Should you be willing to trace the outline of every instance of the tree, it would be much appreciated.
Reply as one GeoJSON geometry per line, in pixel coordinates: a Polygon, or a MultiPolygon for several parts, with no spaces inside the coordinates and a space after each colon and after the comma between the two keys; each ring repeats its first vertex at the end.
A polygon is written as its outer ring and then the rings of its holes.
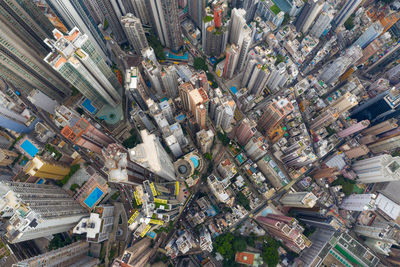
{"type": "Polygon", "coordinates": [[[269,247],[264,247],[263,251],[261,255],[263,259],[264,263],[265,263],[269,266],[267,267],[276,267],[279,262],[279,255],[277,249],[274,247],[267,246],[269,247]]]}
{"type": "Polygon", "coordinates": [[[226,133],[218,132],[217,135],[218,139],[221,141],[224,146],[227,146],[229,144],[230,140],[227,136],[227,134],[226,133]]]}
{"type": "Polygon", "coordinates": [[[349,30],[353,29],[355,25],[354,24],[354,19],[355,15],[354,17],[353,14],[345,21],[344,26],[347,30],[349,30]]]}
{"type": "Polygon", "coordinates": [[[194,68],[198,70],[201,70],[208,71],[208,68],[204,58],[198,57],[194,59],[194,68]]]}
{"type": "Polygon", "coordinates": [[[280,63],[284,61],[285,58],[280,54],[278,54],[275,62],[275,66],[276,66],[280,63]]]}
{"type": "Polygon", "coordinates": [[[154,33],[155,32],[150,32],[148,37],[147,39],[149,43],[149,44],[153,49],[156,55],[157,59],[161,60],[165,60],[164,49],[164,48],[159,40],[154,33]]]}
{"type": "Polygon", "coordinates": [[[242,205],[246,210],[250,210],[251,209],[249,203],[250,203],[248,199],[243,193],[239,191],[237,194],[236,199],[240,205],[242,205]]]}
{"type": "Polygon", "coordinates": [[[234,237],[230,232],[216,237],[215,241],[213,244],[215,251],[219,253],[225,258],[228,260],[233,258],[234,257],[234,253],[232,247],[232,242],[234,238],[234,237]]]}
{"type": "Polygon", "coordinates": [[[211,161],[212,159],[212,154],[207,152],[207,153],[204,154],[204,157],[209,160],[211,161]]]}
{"type": "Polygon", "coordinates": [[[233,247],[235,251],[245,251],[247,246],[246,241],[246,240],[240,237],[238,237],[234,239],[233,243],[233,247]]]}
{"type": "Polygon", "coordinates": [[[84,112],[84,111],[81,107],[77,107],[76,110],[81,116],[84,112]]]}

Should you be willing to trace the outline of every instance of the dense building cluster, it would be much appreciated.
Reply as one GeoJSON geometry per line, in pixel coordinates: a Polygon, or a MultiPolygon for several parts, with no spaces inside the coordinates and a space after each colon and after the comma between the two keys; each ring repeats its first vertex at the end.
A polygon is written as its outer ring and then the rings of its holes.
{"type": "Polygon", "coordinates": [[[0,266],[101,266],[124,267],[161,266],[356,266],[371,267],[400,265],[400,126],[400,0],[363,1],[359,0],[134,0],[5,0],[0,3],[0,266]]]}

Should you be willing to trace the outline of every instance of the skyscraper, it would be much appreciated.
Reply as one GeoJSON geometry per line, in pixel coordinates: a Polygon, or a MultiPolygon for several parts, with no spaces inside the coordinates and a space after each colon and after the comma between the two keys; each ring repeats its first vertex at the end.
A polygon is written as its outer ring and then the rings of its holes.
{"type": "Polygon", "coordinates": [[[311,192],[296,192],[294,193],[289,193],[280,198],[279,202],[283,204],[285,206],[291,207],[308,208],[313,208],[317,201],[317,197],[311,192]]]}
{"type": "Polygon", "coordinates": [[[68,245],[48,252],[16,263],[13,267],[27,267],[44,266],[42,265],[50,266],[77,266],[94,267],[99,265],[99,259],[88,256],[89,254],[89,243],[84,241],[79,241],[68,245]]]}
{"type": "Polygon", "coordinates": [[[0,149],[0,166],[6,166],[11,165],[12,162],[17,158],[18,154],[16,152],[9,150],[4,149],[0,149]]]}
{"type": "Polygon", "coordinates": [[[293,111],[294,108],[291,102],[290,102],[286,99],[279,99],[273,101],[264,112],[258,122],[258,127],[260,131],[265,132],[269,132],[278,126],[289,113],[293,111]]]}
{"type": "Polygon", "coordinates": [[[345,22],[350,16],[358,7],[361,4],[362,0],[347,0],[345,4],[342,8],[336,15],[332,22],[332,27],[335,29],[344,24],[345,22]]]}
{"type": "Polygon", "coordinates": [[[16,243],[24,241],[52,235],[70,230],[80,219],[89,213],[84,209],[68,195],[66,191],[56,186],[14,182],[0,182],[0,192],[1,198],[0,205],[0,209],[3,213],[2,217],[10,217],[7,222],[7,231],[5,235],[7,239],[10,243],[16,243]]]}
{"type": "Polygon", "coordinates": [[[295,25],[296,27],[296,31],[306,33],[311,25],[314,21],[323,7],[325,3],[325,1],[321,0],[310,0],[306,2],[306,3],[296,21],[295,25]]]}
{"type": "Polygon", "coordinates": [[[245,27],[247,27],[245,18],[246,12],[244,9],[238,9],[234,8],[232,11],[231,15],[230,28],[229,43],[240,47],[242,45],[243,37],[244,37],[243,32],[245,29],[245,27]]]}
{"type": "Polygon", "coordinates": [[[244,35],[242,43],[240,50],[240,53],[238,62],[237,67],[237,71],[240,72],[244,67],[247,60],[247,55],[250,47],[252,43],[252,39],[250,30],[251,29],[247,28],[249,30],[244,31],[244,35]]]}
{"type": "Polygon", "coordinates": [[[174,181],[176,178],[175,173],[175,169],[172,162],[170,157],[162,146],[157,137],[153,134],[149,134],[146,130],[141,130],[141,138],[143,142],[135,147],[129,151],[129,157],[130,159],[143,167],[148,169],[155,173],[161,177],[169,181],[174,181]]]}
{"type": "Polygon", "coordinates": [[[202,20],[205,15],[205,10],[206,0],[190,0],[192,1],[188,1],[187,5],[189,18],[190,17],[193,20],[197,27],[201,29],[202,24],[202,20]]]}
{"type": "Polygon", "coordinates": [[[152,16],[154,27],[162,45],[163,45],[175,51],[177,51],[182,47],[183,43],[182,35],[180,27],[178,12],[177,1],[173,0],[150,0],[150,12],[152,16]]]}
{"type": "Polygon", "coordinates": [[[65,137],[70,140],[75,144],[83,147],[99,154],[103,153],[102,152],[102,148],[107,146],[113,142],[113,140],[102,132],[89,123],[86,119],[82,118],[73,125],[67,125],[61,130],[61,134],[65,137]]]}
{"type": "Polygon", "coordinates": [[[141,22],[146,25],[150,25],[150,18],[148,10],[148,6],[146,5],[146,1],[148,0],[132,0],[132,3],[136,17],[140,18],[141,22]]]}
{"type": "Polygon", "coordinates": [[[369,126],[370,122],[368,120],[364,120],[352,125],[337,133],[338,136],[342,138],[344,138],[348,136],[358,132],[364,129],[369,126]]]}
{"type": "Polygon", "coordinates": [[[245,146],[253,135],[257,132],[255,123],[250,121],[248,118],[244,118],[235,128],[233,132],[234,134],[234,138],[243,146],[245,146]]]}
{"type": "Polygon", "coordinates": [[[357,147],[356,147],[349,149],[351,150],[344,151],[344,154],[350,159],[356,158],[360,157],[369,153],[369,150],[367,146],[366,145],[362,145],[357,147]]]}
{"type": "Polygon", "coordinates": [[[149,47],[140,19],[136,17],[132,14],[128,13],[120,19],[124,30],[128,39],[129,43],[133,46],[134,50],[137,55],[141,55],[141,51],[146,48],[149,47]]]}
{"type": "Polygon", "coordinates": [[[356,173],[358,177],[357,181],[361,183],[378,183],[383,182],[396,181],[400,180],[400,157],[393,157],[388,154],[384,154],[378,156],[372,157],[367,159],[359,160],[353,163],[352,168],[356,173]]]}
{"type": "Polygon", "coordinates": [[[321,74],[319,78],[328,84],[332,84],[336,82],[341,75],[351,66],[355,64],[362,56],[362,51],[360,47],[358,46],[352,46],[348,49],[347,49],[344,55],[338,58],[331,63],[326,66],[326,67],[321,74]]]}
{"type": "Polygon", "coordinates": [[[155,177],[155,174],[148,169],[140,165],[131,159],[130,154],[127,149],[118,144],[113,143],[107,146],[103,151],[103,155],[106,160],[105,162],[105,166],[108,170],[108,180],[115,183],[125,183],[129,184],[138,185],[142,184],[149,177],[155,177]]]}
{"type": "Polygon", "coordinates": [[[304,249],[311,246],[311,242],[303,234],[304,229],[299,225],[297,219],[281,215],[273,214],[269,214],[266,216],[258,216],[256,219],[272,236],[281,241],[285,244],[288,248],[297,253],[301,252],[304,249]]]}
{"type": "Polygon", "coordinates": [[[18,88],[19,92],[28,95],[32,89],[38,89],[48,95],[52,95],[54,99],[61,100],[68,96],[70,92],[69,86],[56,72],[51,69],[43,62],[43,57],[51,50],[42,42],[45,38],[49,37],[51,24],[31,1],[5,1],[0,6],[0,77],[11,83],[18,88]],[[24,10],[29,8],[28,12],[24,10]]]}
{"type": "MultiPolygon", "coordinates": [[[[127,41],[126,36],[122,28],[120,21],[121,17],[117,16],[117,15],[113,7],[113,5],[112,1],[110,1],[96,0],[99,6],[101,11],[103,12],[104,16],[108,23],[110,28],[111,28],[113,36],[118,43],[121,44],[127,41]]],[[[114,4],[118,5],[114,1],[114,4]]],[[[120,15],[125,15],[123,14],[117,14],[120,15]]],[[[118,10],[118,8],[115,9],[118,10]]]]}
{"type": "Polygon", "coordinates": [[[362,48],[364,49],[367,46],[373,41],[383,32],[384,28],[379,21],[378,21],[374,23],[369,27],[365,30],[365,32],[352,44],[354,45],[358,45],[362,48]]]}
{"type": "Polygon", "coordinates": [[[64,178],[69,172],[70,168],[65,165],[61,164],[57,162],[51,162],[47,160],[45,160],[38,156],[36,156],[28,162],[24,167],[24,172],[29,175],[31,176],[49,179],[60,180],[64,178]]]}
{"type": "Polygon", "coordinates": [[[368,147],[372,152],[377,154],[378,153],[387,152],[397,148],[400,147],[400,133],[398,133],[385,137],[380,138],[377,140],[372,140],[375,142],[370,142],[368,146],[368,147]]]}
{"type": "Polygon", "coordinates": [[[178,80],[177,82],[178,77],[177,75],[175,66],[171,65],[172,66],[164,67],[164,71],[161,74],[161,78],[162,84],[165,90],[168,97],[173,99],[177,97],[178,95],[178,80]]]}
{"type": "Polygon", "coordinates": [[[280,62],[274,69],[272,69],[266,85],[268,89],[272,92],[276,92],[277,90],[285,85],[288,79],[288,74],[286,70],[286,65],[284,62],[280,62]]]}
{"type": "MultiPolygon", "coordinates": [[[[99,54],[105,59],[107,59],[107,50],[105,40],[96,23],[91,15],[88,10],[85,4],[80,0],[62,1],[64,0],[46,0],[46,1],[56,14],[57,14],[68,29],[71,30],[76,27],[82,32],[86,34],[94,47],[99,54]]],[[[51,33],[49,37],[52,37],[51,33]]]]}
{"type": "Polygon", "coordinates": [[[362,131],[362,134],[365,136],[370,134],[371,135],[378,135],[389,131],[397,128],[398,126],[398,120],[393,118],[378,124],[377,124],[362,131]]]}
{"type": "Polygon", "coordinates": [[[330,25],[331,20],[332,22],[333,16],[328,12],[322,12],[313,26],[310,32],[310,34],[317,38],[319,38],[324,34],[325,34],[327,30],[330,25]]]}
{"type": "Polygon", "coordinates": [[[122,87],[115,75],[92,44],[87,35],[82,33],[76,26],[66,36],[55,28],[53,32],[55,39],[46,39],[45,42],[53,51],[47,55],[44,60],[82,93],[86,97],[90,100],[95,108],[100,109],[104,104],[108,104],[114,107],[118,105],[121,101],[121,95],[122,87]]]}

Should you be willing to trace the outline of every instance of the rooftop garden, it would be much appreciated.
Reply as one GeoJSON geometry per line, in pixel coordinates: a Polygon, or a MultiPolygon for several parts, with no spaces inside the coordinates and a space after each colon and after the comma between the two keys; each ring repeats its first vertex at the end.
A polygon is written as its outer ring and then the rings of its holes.
{"type": "Polygon", "coordinates": [[[274,5],[270,7],[270,10],[276,15],[280,13],[281,11],[279,7],[275,4],[274,5]]]}

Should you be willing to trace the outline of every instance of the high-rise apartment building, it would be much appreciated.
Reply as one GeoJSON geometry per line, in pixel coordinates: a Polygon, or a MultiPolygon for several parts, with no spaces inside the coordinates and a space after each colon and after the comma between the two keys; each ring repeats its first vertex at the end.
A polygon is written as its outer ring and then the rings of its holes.
{"type": "Polygon", "coordinates": [[[334,84],[338,79],[349,67],[353,65],[363,56],[362,51],[362,49],[358,46],[351,46],[351,47],[347,49],[344,55],[338,58],[331,63],[327,65],[327,66],[322,72],[319,78],[321,80],[322,80],[328,84],[334,84]]]}
{"type": "Polygon", "coordinates": [[[86,242],[100,243],[108,239],[110,234],[112,231],[114,223],[114,206],[110,205],[99,205],[91,212],[90,217],[86,217],[81,219],[79,223],[74,227],[73,232],[75,234],[86,234],[86,242]]]}
{"type": "Polygon", "coordinates": [[[36,156],[28,162],[24,167],[24,172],[29,175],[31,176],[49,179],[60,180],[64,178],[69,172],[70,168],[65,165],[55,162],[51,162],[42,158],[38,156],[36,156]]]}
{"type": "Polygon", "coordinates": [[[161,74],[161,81],[164,88],[168,97],[172,99],[175,99],[178,95],[178,83],[177,78],[178,80],[177,72],[175,66],[171,65],[172,66],[164,67],[164,71],[161,74]]]}
{"type": "Polygon", "coordinates": [[[212,130],[208,130],[202,129],[202,130],[197,132],[196,135],[196,139],[198,146],[199,146],[202,153],[202,154],[209,153],[211,148],[213,144],[214,138],[214,134],[212,130]]]}
{"type": "Polygon", "coordinates": [[[367,247],[358,242],[358,241],[348,234],[343,232],[337,231],[335,232],[318,229],[316,233],[310,239],[318,241],[310,247],[304,250],[300,258],[304,262],[305,266],[317,266],[315,267],[328,266],[331,264],[338,266],[354,266],[354,264],[364,267],[374,267],[379,266],[380,262],[379,258],[373,254],[371,250],[367,247]]]}
{"type": "Polygon", "coordinates": [[[280,124],[287,115],[294,110],[294,107],[291,102],[286,99],[277,99],[279,100],[274,100],[266,109],[263,114],[260,118],[257,124],[260,131],[268,133],[278,126],[280,125],[280,124]]]}
{"type": "Polygon", "coordinates": [[[372,152],[376,154],[393,150],[399,147],[400,147],[400,133],[397,133],[387,137],[377,138],[375,138],[379,140],[373,140],[372,144],[369,144],[368,147],[371,151],[372,152]]]}
{"type": "Polygon", "coordinates": [[[253,162],[255,162],[259,160],[266,155],[268,147],[268,143],[266,139],[262,136],[253,136],[247,143],[244,148],[244,149],[249,157],[253,162]]]}
{"type": "Polygon", "coordinates": [[[188,15],[193,21],[196,25],[197,27],[201,29],[202,25],[202,21],[205,16],[206,0],[192,0],[187,2],[188,15]]]}
{"type": "Polygon", "coordinates": [[[10,150],[4,149],[0,149],[0,166],[6,166],[11,165],[12,162],[17,158],[18,154],[15,152],[10,150]]]}
{"type": "Polygon", "coordinates": [[[50,50],[42,41],[51,35],[51,24],[48,20],[31,1],[3,1],[0,6],[0,77],[11,83],[18,88],[18,91],[26,95],[32,90],[36,88],[48,95],[52,95],[55,100],[62,100],[71,92],[67,83],[56,72],[51,69],[43,62],[43,58],[50,50]]]}
{"type": "Polygon", "coordinates": [[[163,45],[177,52],[183,45],[183,40],[180,25],[178,13],[178,6],[177,1],[173,0],[150,0],[150,11],[153,20],[153,24],[160,41],[163,45]]]}
{"type": "Polygon", "coordinates": [[[0,192],[1,198],[0,205],[0,209],[3,213],[2,217],[10,217],[7,222],[7,231],[5,236],[10,243],[16,243],[24,241],[52,235],[70,230],[80,219],[89,213],[84,209],[68,195],[66,191],[56,186],[14,182],[0,182],[0,192]]]}
{"type": "Polygon", "coordinates": [[[352,211],[356,211],[373,210],[375,209],[375,203],[376,195],[374,194],[353,194],[348,196],[343,199],[340,205],[340,208],[343,209],[352,211]]]}
{"type": "Polygon", "coordinates": [[[317,203],[317,199],[319,199],[311,192],[296,192],[294,193],[289,193],[280,198],[279,202],[283,204],[285,206],[291,207],[308,208],[312,208],[317,203]]]}
{"type": "Polygon", "coordinates": [[[343,7],[342,8],[336,15],[332,22],[332,27],[335,29],[339,27],[345,23],[345,22],[353,13],[358,7],[361,4],[362,0],[347,0],[343,7]]]}
{"type": "Polygon", "coordinates": [[[113,140],[102,132],[89,123],[86,119],[82,118],[73,125],[67,125],[61,130],[61,134],[65,137],[70,140],[75,144],[83,147],[99,154],[103,153],[102,152],[102,148],[107,146],[113,142],[113,140]]]}
{"type": "Polygon", "coordinates": [[[237,71],[240,72],[244,67],[247,60],[247,56],[249,51],[250,46],[252,45],[252,41],[251,32],[249,28],[247,27],[245,31],[243,33],[244,35],[240,50],[240,53],[237,65],[237,71]]]}
{"type": "Polygon", "coordinates": [[[147,0],[131,0],[136,17],[140,18],[141,22],[145,25],[149,25],[151,24],[151,20],[149,14],[149,12],[147,4],[146,5],[147,0]]]}
{"type": "Polygon", "coordinates": [[[240,48],[237,46],[233,44],[227,48],[226,51],[226,55],[224,67],[223,72],[223,77],[226,79],[230,79],[232,78],[237,66],[239,58],[240,48]]]}
{"type": "Polygon", "coordinates": [[[362,145],[357,147],[356,147],[349,149],[351,150],[344,151],[344,154],[350,159],[357,158],[365,155],[369,153],[370,152],[367,146],[366,145],[362,145]]]}
{"type": "Polygon", "coordinates": [[[68,245],[48,252],[19,262],[13,265],[13,267],[26,267],[49,266],[58,266],[62,267],[71,266],[77,266],[94,267],[99,265],[99,259],[95,258],[89,256],[89,243],[84,241],[79,241],[68,245]]]}
{"type": "Polygon", "coordinates": [[[296,31],[299,32],[306,33],[322,9],[325,4],[325,1],[321,0],[310,0],[306,2],[306,3],[297,19],[295,24],[296,28],[296,31]]]}
{"type": "Polygon", "coordinates": [[[370,124],[369,120],[364,120],[350,126],[339,132],[337,134],[339,137],[344,138],[360,131],[364,129],[370,125],[370,124]]]}
{"type": "Polygon", "coordinates": [[[251,121],[247,118],[244,118],[235,128],[232,132],[234,138],[243,146],[247,144],[251,137],[255,136],[254,135],[257,131],[255,127],[257,126],[255,122],[251,121]]]}
{"type": "Polygon", "coordinates": [[[132,14],[128,13],[120,19],[124,30],[129,42],[133,47],[135,52],[137,55],[141,55],[141,51],[146,48],[149,47],[140,19],[136,17],[132,14]]]}
{"type": "MultiPolygon", "coordinates": [[[[98,27],[92,16],[88,11],[87,7],[82,1],[78,0],[65,1],[61,0],[45,0],[70,31],[75,27],[76,27],[82,32],[87,35],[92,44],[97,52],[107,61],[107,52],[106,43],[104,37],[98,27]]],[[[48,36],[51,37],[52,35],[48,36]]]]}
{"type": "Polygon", "coordinates": [[[362,131],[362,134],[365,135],[378,135],[392,130],[397,128],[398,126],[398,120],[394,118],[392,118],[381,123],[377,124],[362,131]]]}
{"type": "Polygon", "coordinates": [[[264,228],[275,238],[283,242],[288,248],[297,253],[301,252],[304,249],[311,246],[313,244],[303,234],[304,228],[298,224],[298,221],[294,218],[289,217],[281,215],[273,214],[269,214],[266,216],[258,216],[256,219],[261,225],[264,228]]]}
{"type": "Polygon", "coordinates": [[[400,180],[400,157],[393,157],[388,154],[385,154],[373,157],[367,159],[359,160],[352,164],[352,168],[358,176],[357,181],[361,183],[378,183],[383,182],[396,181],[400,180]]]}
{"type": "Polygon", "coordinates": [[[179,91],[183,107],[186,111],[190,111],[194,117],[196,122],[202,130],[206,125],[206,121],[208,110],[208,104],[209,100],[206,91],[202,88],[195,89],[191,83],[184,83],[179,86],[179,91]]]}
{"type": "Polygon", "coordinates": [[[288,79],[288,74],[286,70],[286,65],[284,62],[280,62],[274,69],[272,69],[266,85],[268,89],[272,92],[276,92],[278,89],[283,87],[286,83],[288,79]]]}
{"type": "Polygon", "coordinates": [[[334,102],[330,105],[329,104],[329,108],[332,108],[336,110],[339,114],[341,114],[348,111],[352,108],[358,105],[357,97],[353,94],[349,92],[346,92],[345,94],[340,97],[334,102]]]}
{"type": "Polygon", "coordinates": [[[111,69],[97,51],[90,40],[87,35],[82,33],[76,26],[66,36],[55,28],[53,32],[55,39],[46,39],[45,43],[54,50],[46,56],[45,61],[63,77],[79,90],[84,96],[90,99],[91,103],[95,108],[100,109],[104,104],[108,104],[114,107],[118,105],[121,101],[121,95],[122,87],[111,69]]]}
{"type": "Polygon", "coordinates": [[[120,13],[117,15],[115,11],[120,9],[119,8],[118,4],[114,1],[110,1],[96,0],[99,7],[108,23],[109,27],[111,28],[113,37],[114,37],[117,42],[117,43],[121,44],[127,41],[126,36],[122,28],[120,21],[121,17],[117,16],[120,15],[125,15],[120,13]],[[113,4],[113,2],[116,7],[116,9],[114,9],[113,4]]]}

